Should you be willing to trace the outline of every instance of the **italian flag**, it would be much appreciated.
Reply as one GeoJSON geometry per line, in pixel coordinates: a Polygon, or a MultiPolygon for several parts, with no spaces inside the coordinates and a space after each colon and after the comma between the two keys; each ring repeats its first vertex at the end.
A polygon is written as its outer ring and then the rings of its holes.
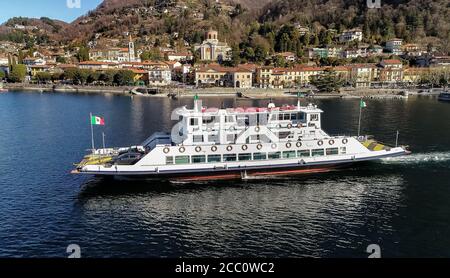
{"type": "Polygon", "coordinates": [[[103,125],[101,126],[105,125],[105,123],[104,118],[103,118],[96,116],[91,116],[91,125],[103,125]]]}
{"type": "Polygon", "coordinates": [[[361,99],[360,106],[362,108],[366,108],[367,106],[366,102],[365,102],[362,100],[361,99]]]}

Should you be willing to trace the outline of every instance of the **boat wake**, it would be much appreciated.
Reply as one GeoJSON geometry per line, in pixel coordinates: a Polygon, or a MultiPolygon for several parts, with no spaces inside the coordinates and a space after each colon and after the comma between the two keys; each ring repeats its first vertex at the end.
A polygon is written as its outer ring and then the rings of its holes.
{"type": "MultiPolygon", "coordinates": [[[[418,153],[407,156],[397,157],[388,158],[382,159],[382,163],[387,164],[428,164],[432,163],[437,164],[447,164],[450,160],[450,152],[433,152],[429,153],[418,153]]],[[[450,167],[450,162],[449,164],[450,167]]]]}

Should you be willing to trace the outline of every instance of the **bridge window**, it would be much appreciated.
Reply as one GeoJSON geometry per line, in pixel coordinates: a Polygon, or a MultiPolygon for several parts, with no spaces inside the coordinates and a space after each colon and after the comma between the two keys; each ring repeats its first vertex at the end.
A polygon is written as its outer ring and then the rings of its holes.
{"type": "Polygon", "coordinates": [[[318,156],[324,156],[324,149],[315,149],[313,150],[312,151],[312,155],[313,157],[318,156]]]}
{"type": "Polygon", "coordinates": [[[280,159],[281,157],[281,152],[273,152],[268,154],[269,159],[280,159]]]}
{"type": "Polygon", "coordinates": [[[208,162],[211,163],[220,163],[221,161],[221,155],[208,155],[208,162]]]}
{"type": "Polygon", "coordinates": [[[295,158],[296,156],[296,151],[287,151],[283,152],[283,158],[295,158]]]}
{"type": "Polygon", "coordinates": [[[311,114],[310,117],[310,121],[319,121],[319,115],[317,114],[311,114]]]}
{"type": "Polygon", "coordinates": [[[223,155],[223,158],[224,162],[232,162],[237,160],[237,158],[236,154],[227,154],[223,155]]]}
{"type": "Polygon", "coordinates": [[[245,154],[240,154],[238,155],[239,161],[247,161],[251,160],[252,156],[250,153],[243,153],[245,154]]]}
{"type": "Polygon", "coordinates": [[[189,164],[190,162],[190,157],[188,156],[176,156],[175,159],[175,164],[189,164]]]}
{"type": "Polygon", "coordinates": [[[326,155],[338,155],[339,153],[339,149],[337,148],[327,148],[326,151],[326,155]]]}
{"type": "Polygon", "coordinates": [[[267,158],[267,154],[265,153],[254,153],[253,155],[253,159],[256,160],[266,160],[267,158]]]}
{"type": "Polygon", "coordinates": [[[205,163],[206,163],[206,156],[204,155],[196,155],[192,156],[192,163],[196,164],[205,163]]]}
{"type": "Polygon", "coordinates": [[[298,157],[310,157],[311,153],[310,155],[310,150],[299,150],[298,153],[298,157]]]}

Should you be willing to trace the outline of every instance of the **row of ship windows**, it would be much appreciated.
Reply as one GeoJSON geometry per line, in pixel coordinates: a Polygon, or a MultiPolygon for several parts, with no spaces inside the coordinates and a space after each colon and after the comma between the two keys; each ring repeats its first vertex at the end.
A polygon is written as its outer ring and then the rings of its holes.
{"type": "Polygon", "coordinates": [[[340,148],[334,148],[320,149],[306,150],[292,151],[276,152],[264,153],[266,152],[257,153],[227,154],[222,155],[218,154],[211,155],[175,156],[166,156],[166,164],[170,165],[173,164],[188,164],[192,163],[194,164],[211,163],[230,162],[243,161],[260,160],[285,159],[301,157],[314,157],[328,155],[326,156],[342,154],[346,154],[346,147],[342,147],[340,148]]]}

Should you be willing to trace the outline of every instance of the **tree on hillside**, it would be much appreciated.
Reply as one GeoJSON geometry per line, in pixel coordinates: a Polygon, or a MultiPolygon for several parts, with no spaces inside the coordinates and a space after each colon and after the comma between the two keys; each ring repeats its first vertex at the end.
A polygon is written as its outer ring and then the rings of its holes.
{"type": "Polygon", "coordinates": [[[80,47],[78,53],[77,52],[76,57],[80,62],[87,61],[89,60],[89,50],[85,47],[81,46],[83,47],[80,47]]]}

